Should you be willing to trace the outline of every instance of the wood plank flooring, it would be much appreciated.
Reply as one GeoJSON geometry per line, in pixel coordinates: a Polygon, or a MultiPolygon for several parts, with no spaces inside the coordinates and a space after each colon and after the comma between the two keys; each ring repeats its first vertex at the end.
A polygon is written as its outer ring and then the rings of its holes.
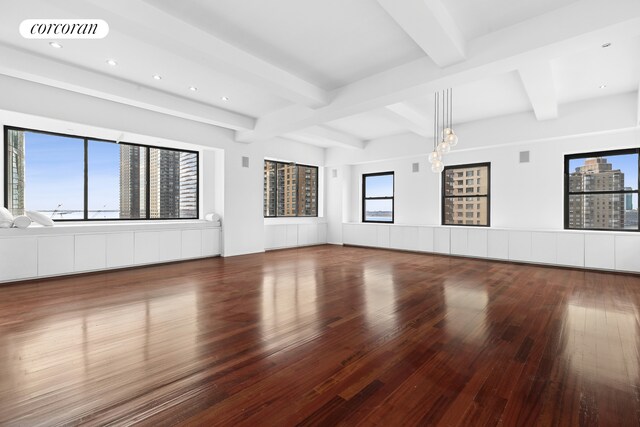
{"type": "Polygon", "coordinates": [[[640,276],[621,275],[351,247],[320,246],[236,257],[212,259],[0,286],[0,426],[74,425],[122,425],[291,426],[295,425],[464,426],[640,426],[640,276]]]}

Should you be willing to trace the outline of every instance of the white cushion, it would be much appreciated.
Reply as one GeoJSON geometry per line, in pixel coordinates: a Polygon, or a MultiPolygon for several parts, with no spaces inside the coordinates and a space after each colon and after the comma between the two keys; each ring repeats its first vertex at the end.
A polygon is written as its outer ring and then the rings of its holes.
{"type": "Polygon", "coordinates": [[[13,225],[14,227],[23,229],[28,227],[31,223],[32,222],[30,218],[25,215],[19,215],[21,216],[17,216],[14,218],[13,225]]]}
{"type": "Polygon", "coordinates": [[[9,228],[13,225],[13,221],[11,221],[0,219],[0,228],[9,228]]]}
{"type": "Polygon", "coordinates": [[[44,226],[52,226],[55,224],[54,223],[51,218],[50,218],[44,214],[41,213],[36,211],[25,211],[26,215],[33,221],[44,226]]]}
{"type": "Polygon", "coordinates": [[[4,207],[0,207],[0,221],[9,221],[13,222],[14,218],[14,217],[10,211],[4,207]]]}

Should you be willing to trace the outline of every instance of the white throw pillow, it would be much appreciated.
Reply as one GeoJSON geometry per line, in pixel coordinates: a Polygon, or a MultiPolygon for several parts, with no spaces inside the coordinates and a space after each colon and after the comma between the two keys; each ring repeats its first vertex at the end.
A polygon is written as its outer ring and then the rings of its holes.
{"type": "Polygon", "coordinates": [[[9,228],[13,225],[13,221],[3,220],[5,219],[0,219],[0,228],[9,228]]]}
{"type": "Polygon", "coordinates": [[[54,223],[51,218],[39,212],[35,211],[25,211],[26,215],[33,221],[44,226],[52,226],[55,224],[54,223]]]}
{"type": "Polygon", "coordinates": [[[10,211],[4,207],[0,207],[0,221],[9,221],[13,222],[14,218],[14,217],[10,211]]]}
{"type": "Polygon", "coordinates": [[[15,216],[13,223],[13,226],[17,228],[24,229],[28,227],[31,223],[32,222],[30,218],[25,215],[15,216]]]}

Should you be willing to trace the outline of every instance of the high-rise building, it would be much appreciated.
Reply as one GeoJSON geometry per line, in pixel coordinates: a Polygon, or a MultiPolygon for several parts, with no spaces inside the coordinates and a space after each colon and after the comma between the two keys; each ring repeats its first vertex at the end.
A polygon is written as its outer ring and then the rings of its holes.
{"type": "MultiPolygon", "coordinates": [[[[624,228],[625,218],[625,194],[576,194],[569,197],[569,228],[587,228],[620,229],[624,228]]],[[[624,189],[624,173],[618,169],[613,169],[613,165],[603,157],[585,159],[584,165],[576,168],[574,172],[570,173],[569,186],[571,192],[620,191],[624,189]]]]}
{"type": "Polygon", "coordinates": [[[486,190],[488,183],[488,168],[485,166],[476,166],[472,167],[451,169],[445,174],[445,194],[457,197],[450,197],[444,207],[444,212],[445,224],[470,225],[486,225],[488,220],[487,197],[477,197],[476,194],[486,194],[486,190]]]}
{"type": "MultiPolygon", "coordinates": [[[[633,194],[625,194],[625,210],[633,210],[633,194]]],[[[631,187],[624,187],[625,191],[626,190],[632,191],[634,189],[631,187]]]]}
{"type": "Polygon", "coordinates": [[[150,148],[150,214],[151,218],[179,218],[180,212],[180,176],[181,172],[180,157],[180,152],[176,151],[150,148]]]}
{"type": "Polygon", "coordinates": [[[198,218],[198,199],[197,195],[198,189],[198,161],[196,153],[191,153],[181,152],[180,157],[180,218],[198,218]]]}
{"type": "Polygon", "coordinates": [[[9,130],[7,134],[8,136],[8,149],[6,162],[8,171],[7,176],[8,180],[7,184],[8,196],[8,209],[15,216],[24,214],[25,202],[24,197],[25,181],[25,154],[24,131],[9,130]]]}
{"type": "Polygon", "coordinates": [[[317,167],[292,164],[268,160],[264,161],[264,189],[263,206],[264,216],[317,216],[317,197],[318,171],[317,167]]]}
{"type": "Polygon", "coordinates": [[[120,218],[129,219],[142,218],[146,218],[146,149],[137,146],[122,144],[120,146],[120,218]]]}
{"type": "Polygon", "coordinates": [[[278,216],[297,216],[297,196],[296,192],[297,180],[297,166],[293,164],[277,163],[278,205],[278,216]]]}
{"type": "MultiPolygon", "coordinates": [[[[165,149],[149,148],[149,208],[150,218],[198,218],[197,194],[198,188],[198,154],[165,149]]],[[[146,148],[122,144],[120,155],[120,218],[144,218],[146,214],[146,179],[147,175],[146,148]]]]}
{"type": "Polygon", "coordinates": [[[297,173],[298,194],[297,204],[298,208],[298,216],[313,216],[317,215],[317,199],[316,195],[317,187],[317,168],[304,166],[297,166],[298,174],[297,173]]]}
{"type": "Polygon", "coordinates": [[[264,195],[263,199],[264,207],[264,216],[276,216],[276,181],[277,183],[276,173],[277,163],[270,161],[264,161],[264,195]]]}

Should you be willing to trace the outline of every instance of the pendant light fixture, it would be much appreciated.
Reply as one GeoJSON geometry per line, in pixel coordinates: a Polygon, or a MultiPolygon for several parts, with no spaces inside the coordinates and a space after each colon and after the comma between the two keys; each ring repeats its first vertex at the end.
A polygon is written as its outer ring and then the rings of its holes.
{"type": "Polygon", "coordinates": [[[433,150],[428,157],[429,161],[432,165],[432,171],[439,174],[444,168],[443,155],[449,152],[453,146],[457,145],[458,141],[458,137],[453,130],[452,125],[452,89],[442,90],[442,93],[436,92],[434,98],[434,123],[433,146],[433,150]]]}

